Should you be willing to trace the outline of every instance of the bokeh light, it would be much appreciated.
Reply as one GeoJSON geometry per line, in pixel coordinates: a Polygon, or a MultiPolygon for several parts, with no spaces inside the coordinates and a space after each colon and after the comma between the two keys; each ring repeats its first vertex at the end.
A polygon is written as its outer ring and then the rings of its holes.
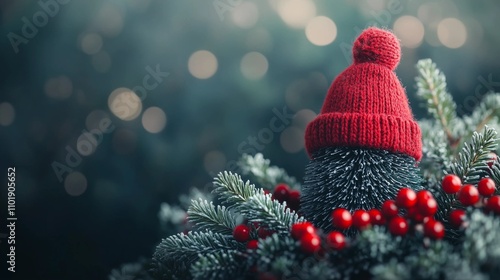
{"type": "Polygon", "coordinates": [[[60,76],[58,77],[52,78],[46,81],[44,88],[45,92],[46,95],[51,98],[58,99],[64,99],[68,98],[72,95],[73,87],[71,80],[68,77],[64,76],[60,76]]]}
{"type": "Polygon", "coordinates": [[[104,2],[104,3],[99,10],[96,15],[94,19],[94,28],[98,31],[105,36],[110,37],[114,37],[121,33],[124,23],[124,13],[122,9],[116,5],[112,4],[109,2],[104,2]]]}
{"type": "Polygon", "coordinates": [[[3,126],[8,126],[12,124],[15,118],[15,110],[13,106],[10,103],[6,102],[2,102],[4,103],[0,103],[0,125],[3,126]]]}
{"type": "Polygon", "coordinates": [[[285,23],[289,26],[293,28],[304,28],[307,24],[316,14],[316,7],[315,3],[311,0],[280,0],[277,7],[279,15],[285,23]]]}
{"type": "Polygon", "coordinates": [[[313,44],[319,46],[325,46],[331,44],[335,39],[337,35],[337,28],[334,22],[330,18],[323,16],[319,16],[310,20],[306,27],[305,32],[307,39],[313,44]]]}
{"type": "Polygon", "coordinates": [[[84,133],[83,133],[78,137],[76,145],[78,153],[83,156],[88,156],[94,153],[95,152],[98,145],[98,139],[92,134],[88,132],[84,133]]]}
{"type": "Polygon", "coordinates": [[[151,133],[158,133],[162,131],[166,125],[167,119],[166,115],[164,111],[158,107],[151,107],[147,109],[143,112],[142,119],[142,124],[145,130],[151,133]]]}
{"type": "Polygon", "coordinates": [[[313,111],[309,109],[303,109],[299,111],[294,115],[292,123],[293,125],[294,126],[303,130],[305,130],[309,122],[310,122],[316,118],[317,114],[313,111]]]}
{"type": "Polygon", "coordinates": [[[464,45],[467,39],[467,31],[465,25],[459,20],[455,18],[446,18],[439,22],[437,29],[438,38],[443,45],[449,48],[458,48],[464,45]]]}
{"type": "Polygon", "coordinates": [[[241,61],[240,68],[242,73],[245,78],[252,80],[256,80],[262,78],[266,73],[268,69],[268,62],[266,58],[263,54],[256,52],[252,52],[245,54],[241,61]]]}
{"type": "Polygon", "coordinates": [[[422,22],[417,18],[412,16],[407,15],[399,17],[394,23],[393,28],[395,34],[397,35],[401,42],[402,46],[410,48],[414,48],[418,47],[422,43],[424,36],[425,31],[422,22]]]}
{"type": "Polygon", "coordinates": [[[231,14],[231,18],[235,25],[242,28],[249,28],[253,27],[257,23],[259,16],[259,11],[257,5],[253,2],[246,1],[233,8],[231,14]]]}
{"type": "Polygon", "coordinates": [[[127,88],[116,88],[110,95],[108,99],[108,105],[111,112],[116,116],[122,120],[127,121],[133,120],[139,116],[142,110],[142,102],[138,96],[131,90],[127,88]]]}
{"type": "Polygon", "coordinates": [[[225,169],[226,161],[226,156],[222,152],[217,150],[213,150],[205,154],[204,159],[204,167],[207,172],[207,173],[211,174],[212,173],[216,173],[224,170],[225,169]]]}
{"type": "Polygon", "coordinates": [[[304,148],[304,134],[303,130],[293,126],[287,128],[281,133],[280,138],[280,143],[284,151],[285,151],[289,153],[296,153],[300,151],[304,148]]]}
{"type": "Polygon", "coordinates": [[[197,51],[191,55],[188,61],[188,68],[190,73],[195,77],[199,79],[207,79],[211,77],[216,73],[218,66],[217,59],[214,54],[208,51],[204,50],[199,50],[201,51],[197,51]]]}
{"type": "Polygon", "coordinates": [[[101,36],[99,34],[95,33],[89,33],[84,35],[81,39],[81,47],[83,52],[89,55],[92,55],[98,53],[101,49],[103,45],[103,41],[101,36]]]}
{"type": "Polygon", "coordinates": [[[64,181],[64,187],[67,193],[72,196],[79,196],[83,194],[86,190],[87,188],[87,180],[85,176],[80,172],[75,171],[77,172],[72,172],[66,176],[65,180],[64,181]]]}

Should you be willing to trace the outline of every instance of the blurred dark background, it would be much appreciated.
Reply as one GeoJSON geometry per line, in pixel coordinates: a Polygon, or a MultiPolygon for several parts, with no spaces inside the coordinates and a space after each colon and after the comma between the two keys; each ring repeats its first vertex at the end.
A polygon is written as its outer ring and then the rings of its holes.
{"type": "Polygon", "coordinates": [[[234,170],[234,162],[244,152],[260,152],[301,180],[308,158],[303,148],[303,133],[306,125],[319,111],[331,80],[350,64],[350,46],[361,30],[370,25],[392,28],[402,41],[403,57],[397,73],[407,90],[416,118],[426,117],[415,96],[415,63],[422,58],[431,57],[447,75],[448,85],[464,115],[487,91],[500,89],[500,32],[500,4],[495,0],[469,1],[354,0],[349,1],[275,0],[187,0],[181,1],[165,0],[58,0],[1,0],[0,72],[0,165],[2,174],[0,240],[2,274],[7,270],[5,232],[7,167],[16,167],[16,279],[105,279],[111,269],[125,262],[134,262],[141,256],[150,257],[163,235],[159,228],[158,213],[161,202],[176,203],[179,195],[188,192],[192,185],[208,191],[213,174],[224,169],[234,170]]]}

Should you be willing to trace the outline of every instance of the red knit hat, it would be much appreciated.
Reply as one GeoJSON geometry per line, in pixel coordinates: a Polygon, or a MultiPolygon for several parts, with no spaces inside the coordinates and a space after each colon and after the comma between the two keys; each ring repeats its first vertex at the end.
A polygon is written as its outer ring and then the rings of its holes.
{"type": "Polygon", "coordinates": [[[333,82],[329,89],[320,113],[307,127],[305,137],[306,149],[310,155],[319,148],[344,146],[381,149],[408,155],[419,161],[422,155],[421,131],[411,112],[406,94],[393,70],[397,67],[401,56],[401,51],[398,39],[389,31],[372,27],[365,30],[355,41],[353,47],[353,64],[343,71],[333,82]]]}

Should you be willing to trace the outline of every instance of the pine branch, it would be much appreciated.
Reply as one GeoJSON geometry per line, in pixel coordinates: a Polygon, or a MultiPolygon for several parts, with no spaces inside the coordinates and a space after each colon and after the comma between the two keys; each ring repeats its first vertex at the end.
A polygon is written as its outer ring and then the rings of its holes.
{"type": "Polygon", "coordinates": [[[452,161],[451,152],[446,141],[446,136],[444,132],[438,128],[436,123],[428,120],[418,121],[422,132],[423,148],[422,146],[423,156],[419,166],[424,178],[433,183],[440,182],[443,176],[443,170],[448,169],[452,161]]]}
{"type": "Polygon", "coordinates": [[[469,217],[469,224],[465,231],[465,238],[464,238],[462,255],[474,268],[474,266],[479,270],[480,266],[483,270],[500,272],[500,244],[498,241],[500,238],[500,219],[492,215],[486,215],[478,210],[474,210],[469,217]]]}
{"type": "Polygon", "coordinates": [[[293,274],[295,269],[300,267],[298,258],[300,255],[298,252],[299,247],[297,242],[289,236],[281,236],[277,234],[275,234],[265,239],[259,240],[259,244],[255,254],[252,255],[250,261],[253,263],[257,264],[259,271],[264,271],[271,272],[282,275],[289,276],[293,274]]]}
{"type": "Polygon", "coordinates": [[[300,189],[300,185],[295,178],[288,175],[285,170],[276,166],[270,166],[270,160],[264,158],[262,154],[259,153],[254,156],[244,154],[238,163],[242,171],[242,174],[250,176],[252,180],[256,181],[262,187],[266,189],[271,190],[279,183],[285,183],[293,189],[300,189]]]}
{"type": "Polygon", "coordinates": [[[217,252],[231,253],[235,253],[244,249],[244,245],[236,241],[221,234],[207,231],[205,232],[191,232],[186,235],[182,233],[177,234],[164,239],[156,248],[153,258],[153,262],[155,275],[176,275],[180,278],[189,275],[189,269],[192,263],[196,261],[200,254],[204,255],[217,252]]]}
{"type": "Polygon", "coordinates": [[[463,118],[466,124],[470,131],[479,131],[483,130],[485,126],[490,124],[500,116],[500,93],[490,93],[485,95],[481,102],[474,110],[470,116],[463,118]]]}
{"type": "Polygon", "coordinates": [[[236,279],[240,276],[243,271],[243,267],[245,266],[245,262],[237,261],[234,254],[221,252],[216,252],[206,255],[200,255],[199,259],[191,267],[191,274],[194,279],[236,279]]]}
{"type": "Polygon", "coordinates": [[[271,194],[257,194],[251,197],[245,202],[244,202],[240,208],[241,213],[248,219],[253,222],[259,222],[265,224],[269,229],[284,232],[287,234],[293,224],[304,221],[304,219],[299,217],[295,212],[286,207],[286,202],[282,204],[282,203],[271,199],[271,194]]]}
{"type": "MultiPolygon", "coordinates": [[[[496,186],[500,186],[500,158],[497,157],[493,163],[490,169],[490,176],[495,182],[496,186]]],[[[498,187],[497,188],[494,194],[500,194],[500,191],[498,187]]]]}
{"type": "Polygon", "coordinates": [[[191,205],[188,210],[188,219],[192,222],[196,229],[200,231],[209,230],[215,233],[219,233],[225,235],[231,235],[233,230],[237,223],[237,220],[235,214],[229,211],[226,207],[218,205],[218,207],[214,206],[213,202],[209,202],[200,198],[201,199],[196,200],[192,200],[191,205]]]}
{"type": "Polygon", "coordinates": [[[463,183],[474,184],[478,182],[480,177],[487,174],[488,170],[487,162],[490,158],[489,153],[495,150],[497,145],[496,131],[493,129],[486,126],[484,129],[483,133],[474,132],[471,140],[471,144],[464,143],[464,146],[455,162],[453,162],[450,168],[452,174],[454,174],[460,177],[463,183]]]}
{"type": "Polygon", "coordinates": [[[459,139],[452,133],[453,129],[453,124],[456,119],[456,106],[450,93],[448,93],[446,87],[447,85],[445,76],[430,59],[418,60],[416,67],[420,75],[416,77],[417,87],[417,95],[424,100],[429,113],[440,123],[447,137],[449,145],[453,148],[458,144],[459,139]]]}
{"type": "Polygon", "coordinates": [[[263,189],[257,189],[253,184],[248,183],[250,181],[244,182],[239,175],[230,172],[224,171],[223,173],[219,173],[215,179],[214,183],[217,187],[213,192],[218,195],[220,199],[222,204],[227,206],[228,210],[248,200],[248,198],[254,195],[259,194],[264,194],[263,189]]]}

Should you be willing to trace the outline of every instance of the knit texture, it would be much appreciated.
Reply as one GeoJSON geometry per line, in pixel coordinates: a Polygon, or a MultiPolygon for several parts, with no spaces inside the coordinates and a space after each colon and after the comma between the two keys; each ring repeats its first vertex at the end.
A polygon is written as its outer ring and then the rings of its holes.
{"type": "Polygon", "coordinates": [[[309,155],[322,148],[329,147],[356,147],[380,149],[408,155],[419,161],[422,155],[421,131],[411,112],[406,94],[399,80],[393,71],[399,62],[401,51],[398,40],[391,32],[376,28],[369,28],[360,35],[355,42],[353,48],[354,63],[340,74],[333,82],[329,89],[320,114],[307,126],[305,138],[306,146],[309,155]]]}

